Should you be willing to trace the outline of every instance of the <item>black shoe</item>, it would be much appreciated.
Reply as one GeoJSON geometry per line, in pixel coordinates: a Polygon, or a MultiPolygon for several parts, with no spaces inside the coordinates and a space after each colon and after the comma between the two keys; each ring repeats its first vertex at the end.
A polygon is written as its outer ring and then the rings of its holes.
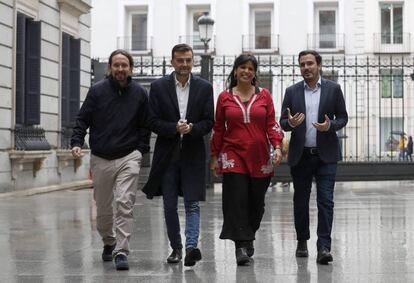
{"type": "Polygon", "coordinates": [[[167,259],[167,262],[170,263],[177,263],[181,261],[182,257],[182,249],[173,249],[173,250],[167,259]]]}
{"type": "Polygon", "coordinates": [[[252,257],[254,254],[255,249],[254,248],[253,240],[251,241],[247,241],[246,244],[246,252],[249,257],[252,257]]]}
{"type": "Polygon", "coordinates": [[[250,262],[250,258],[247,254],[246,248],[244,247],[240,247],[242,248],[236,248],[235,252],[237,265],[241,266],[248,265],[250,262]]]}
{"type": "Polygon", "coordinates": [[[103,251],[102,254],[102,260],[105,261],[112,261],[113,257],[112,258],[112,253],[115,248],[116,244],[112,245],[104,245],[103,251]]]}
{"type": "Polygon", "coordinates": [[[327,248],[323,247],[322,248],[318,250],[317,257],[317,263],[327,265],[325,264],[329,264],[328,263],[333,261],[333,258],[330,252],[327,248]]]}
{"type": "Polygon", "coordinates": [[[298,240],[296,252],[296,257],[308,257],[307,241],[305,240],[300,240],[299,242],[298,240]]]}
{"type": "Polygon", "coordinates": [[[186,249],[186,255],[184,261],[184,266],[194,266],[196,263],[198,261],[202,258],[200,250],[197,248],[193,248],[191,247],[186,249]]]}
{"type": "Polygon", "coordinates": [[[117,270],[129,270],[129,266],[128,262],[127,257],[126,255],[122,253],[118,253],[114,258],[114,262],[117,270]]]}

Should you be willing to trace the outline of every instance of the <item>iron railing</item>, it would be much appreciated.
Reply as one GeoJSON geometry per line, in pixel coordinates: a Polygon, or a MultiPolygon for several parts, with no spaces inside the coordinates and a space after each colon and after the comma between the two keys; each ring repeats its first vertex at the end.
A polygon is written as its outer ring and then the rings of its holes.
{"type": "Polygon", "coordinates": [[[411,39],[410,33],[375,33],[374,36],[374,53],[388,53],[392,54],[399,53],[409,53],[411,49],[410,47],[411,39]]]}
{"type": "MultiPolygon", "coordinates": [[[[201,40],[199,35],[183,35],[179,36],[179,42],[181,43],[185,43],[189,45],[193,48],[194,54],[201,54],[205,53],[205,46],[203,42],[201,40]]],[[[214,34],[208,44],[208,46],[207,53],[212,54],[214,55],[216,50],[216,39],[215,41],[216,36],[214,34]]]]}
{"type": "Polygon", "coordinates": [[[277,54],[279,51],[279,35],[277,34],[262,35],[254,34],[246,34],[242,36],[242,52],[248,52],[266,54],[277,54]]]}
{"type": "Polygon", "coordinates": [[[343,53],[345,50],[345,34],[341,33],[335,34],[326,34],[315,33],[311,34],[308,34],[308,49],[313,49],[318,51],[322,53],[326,52],[333,53],[343,53]]]}
{"type": "MultiPolygon", "coordinates": [[[[383,57],[377,56],[331,56],[323,58],[323,77],[336,81],[341,85],[345,99],[349,116],[348,126],[337,134],[342,137],[341,141],[344,159],[348,161],[398,160],[398,151],[388,145],[390,139],[395,138],[392,132],[397,131],[403,131],[409,135],[414,134],[414,83],[410,76],[413,72],[414,62],[414,57],[406,56],[383,57]]],[[[261,83],[270,86],[276,106],[276,112],[280,114],[280,108],[286,88],[302,79],[298,65],[298,56],[258,56],[260,76],[266,75],[267,80],[261,83]]],[[[232,58],[216,58],[214,73],[216,88],[224,88],[224,81],[231,69],[232,58]]]]}
{"type": "Polygon", "coordinates": [[[117,48],[126,50],[132,53],[133,54],[152,54],[152,39],[154,39],[150,36],[142,38],[127,36],[119,36],[121,37],[117,37],[117,48]]]}
{"type": "MultiPolygon", "coordinates": [[[[414,56],[403,55],[397,56],[360,56],[332,55],[323,57],[322,70],[324,78],[333,80],[340,84],[344,95],[349,116],[348,126],[338,133],[341,143],[344,160],[349,162],[360,161],[398,161],[398,150],[395,146],[395,141],[399,137],[392,133],[401,131],[409,135],[414,135],[414,56]]],[[[259,75],[260,85],[269,88],[272,93],[275,104],[276,113],[278,116],[286,87],[302,80],[299,69],[297,56],[257,55],[259,63],[259,75]]],[[[136,56],[135,61],[135,76],[141,78],[150,77],[154,79],[170,73],[173,69],[168,58],[159,58],[147,56],[136,56]]],[[[231,70],[235,56],[213,57],[213,62],[210,72],[215,93],[215,98],[226,86],[226,79],[231,70]]],[[[193,70],[196,75],[200,73],[200,58],[196,55],[193,70]]],[[[289,139],[289,132],[285,135],[289,139]]]]}
{"type": "Polygon", "coordinates": [[[45,136],[45,131],[43,128],[32,126],[22,126],[14,128],[15,144],[15,150],[26,150],[28,151],[33,150],[50,150],[51,147],[45,136]]]}

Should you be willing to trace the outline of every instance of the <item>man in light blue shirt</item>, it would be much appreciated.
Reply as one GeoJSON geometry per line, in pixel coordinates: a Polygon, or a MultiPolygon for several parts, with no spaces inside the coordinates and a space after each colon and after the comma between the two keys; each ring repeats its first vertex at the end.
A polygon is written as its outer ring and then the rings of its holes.
{"type": "Polygon", "coordinates": [[[294,186],[294,208],[295,226],[298,243],[296,253],[296,257],[308,257],[307,241],[310,237],[309,226],[309,201],[313,179],[315,179],[317,188],[318,222],[317,233],[318,237],[317,244],[317,262],[322,265],[334,261],[331,252],[331,233],[333,218],[333,210],[334,204],[333,199],[337,162],[342,159],[338,138],[335,132],[347,125],[348,117],[343,96],[340,86],[333,82],[320,77],[322,58],[316,51],[306,50],[299,53],[300,70],[304,80],[286,89],[285,96],[282,105],[280,124],[284,131],[292,131],[289,146],[288,163],[291,168],[291,174],[294,186]]]}

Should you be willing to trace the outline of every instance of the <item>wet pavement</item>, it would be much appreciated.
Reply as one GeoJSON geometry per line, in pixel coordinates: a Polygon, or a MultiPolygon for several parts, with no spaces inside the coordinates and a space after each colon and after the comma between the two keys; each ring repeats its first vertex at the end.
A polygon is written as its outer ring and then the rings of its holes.
{"type": "MultiPolygon", "coordinates": [[[[27,197],[0,199],[0,282],[195,282],[383,282],[414,282],[414,182],[383,182],[361,183],[338,183],[335,193],[335,212],[332,249],[334,264],[323,266],[316,264],[316,212],[315,193],[312,194],[311,213],[311,239],[308,244],[310,254],[309,258],[295,259],[296,238],[293,225],[292,190],[278,186],[268,189],[265,215],[255,243],[254,262],[249,266],[238,267],[235,262],[234,245],[231,241],[225,241],[218,238],[221,227],[221,189],[220,184],[208,191],[208,201],[202,204],[202,214],[200,248],[204,258],[192,268],[183,267],[182,263],[174,265],[165,263],[170,251],[164,225],[161,199],[147,200],[142,193],[138,194],[135,210],[135,228],[130,244],[132,251],[129,257],[130,271],[116,271],[112,263],[102,263],[101,258],[102,244],[96,229],[91,190],[61,191],[27,197]]],[[[184,216],[184,208],[180,200],[180,217],[184,216]]]]}

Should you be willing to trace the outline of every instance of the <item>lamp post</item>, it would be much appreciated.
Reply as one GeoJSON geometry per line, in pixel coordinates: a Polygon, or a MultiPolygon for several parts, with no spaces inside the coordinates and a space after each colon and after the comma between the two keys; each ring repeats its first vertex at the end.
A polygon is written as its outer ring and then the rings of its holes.
{"type": "Polygon", "coordinates": [[[205,12],[204,15],[199,18],[197,22],[198,22],[199,31],[200,35],[200,39],[204,44],[204,53],[206,54],[208,50],[208,44],[212,37],[212,31],[214,23],[214,20],[210,17],[208,12],[205,12]]]}
{"type": "Polygon", "coordinates": [[[198,22],[199,32],[200,36],[200,40],[204,43],[204,52],[201,56],[201,77],[207,80],[212,81],[212,74],[210,74],[211,53],[210,55],[208,52],[209,42],[211,41],[214,22],[214,20],[210,17],[208,12],[205,12],[204,15],[199,18],[197,22],[198,22]]]}
{"type": "MultiPolygon", "coordinates": [[[[208,45],[212,38],[212,32],[214,21],[208,14],[207,12],[197,20],[199,29],[200,39],[204,44],[204,52],[201,56],[201,77],[211,82],[212,82],[212,70],[210,73],[210,68],[212,64],[212,60],[211,55],[208,51],[208,45]]],[[[210,158],[210,154],[208,154],[210,151],[210,133],[204,137],[206,148],[207,155],[206,156],[206,188],[213,188],[213,181],[211,173],[209,169],[210,158]]]]}

